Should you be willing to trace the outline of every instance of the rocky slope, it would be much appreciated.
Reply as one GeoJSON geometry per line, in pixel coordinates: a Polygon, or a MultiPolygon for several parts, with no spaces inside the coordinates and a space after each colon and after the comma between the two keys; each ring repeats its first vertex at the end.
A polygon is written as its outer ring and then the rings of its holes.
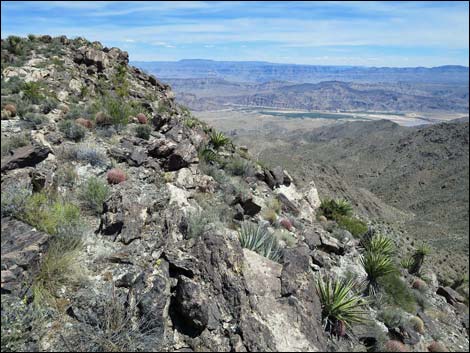
{"type": "MultiPolygon", "coordinates": [[[[2,351],[359,351],[391,349],[396,345],[412,351],[432,350],[438,343],[458,352],[468,350],[468,310],[465,297],[451,288],[439,284],[428,268],[420,274],[423,280],[403,269],[395,279],[407,301],[399,304],[386,283],[380,296],[369,297],[362,314],[367,320],[344,329],[325,330],[325,305],[315,286],[319,277],[354,278],[359,284],[368,277],[360,263],[365,238],[356,238],[333,221],[320,216],[318,193],[312,180],[304,189],[297,188],[289,174],[280,167],[269,169],[256,163],[247,150],[233,145],[222,135],[192,117],[187,110],[175,104],[172,90],[154,77],[128,65],[128,53],[79,38],[27,37],[2,39],[2,157],[1,164],[2,218],[1,252],[2,351]],[[248,247],[241,235],[253,228],[269,233],[269,247],[248,247]],[[390,312],[398,313],[399,320],[389,320],[390,312]]],[[[388,233],[387,227],[371,224],[370,232],[388,233]]],[[[348,295],[365,298],[363,289],[356,287],[348,295]]],[[[465,294],[466,284],[454,286],[465,294]]],[[[397,234],[388,234],[398,244],[397,234]]]]}

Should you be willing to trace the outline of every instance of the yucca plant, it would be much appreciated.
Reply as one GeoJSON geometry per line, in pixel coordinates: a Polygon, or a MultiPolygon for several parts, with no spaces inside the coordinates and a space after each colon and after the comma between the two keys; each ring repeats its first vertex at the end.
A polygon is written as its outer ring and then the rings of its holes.
{"type": "Polygon", "coordinates": [[[413,263],[409,270],[410,273],[414,274],[418,274],[421,270],[422,266],[423,266],[425,257],[429,255],[431,251],[431,249],[427,244],[421,243],[417,248],[413,256],[413,263]]]}
{"type": "Polygon", "coordinates": [[[325,322],[325,329],[339,336],[344,336],[344,326],[350,327],[354,323],[360,323],[365,320],[363,307],[368,304],[364,299],[354,294],[353,289],[356,286],[352,280],[341,280],[328,278],[325,280],[319,276],[316,284],[316,288],[322,305],[322,317],[325,322]]]}
{"type": "Polygon", "coordinates": [[[219,160],[219,158],[216,152],[209,148],[205,147],[199,151],[199,158],[204,161],[209,163],[218,162],[219,160]]]}
{"type": "Polygon", "coordinates": [[[346,200],[342,199],[338,200],[330,199],[324,199],[321,203],[320,208],[321,214],[328,218],[336,220],[343,216],[348,216],[352,214],[352,207],[350,203],[346,200]]]}
{"type": "Polygon", "coordinates": [[[414,260],[412,256],[408,256],[404,258],[403,258],[400,262],[401,267],[409,271],[410,271],[414,263],[414,260]]]}
{"type": "Polygon", "coordinates": [[[267,229],[259,225],[249,222],[245,222],[247,223],[243,223],[239,232],[239,239],[242,247],[243,247],[256,252],[265,257],[277,262],[281,259],[282,254],[282,250],[278,242],[277,238],[268,232],[267,229]]]}
{"type": "Polygon", "coordinates": [[[216,150],[230,143],[230,139],[227,137],[221,132],[212,132],[209,137],[210,137],[210,142],[211,144],[216,150]]]}
{"type": "Polygon", "coordinates": [[[388,237],[384,235],[380,234],[374,234],[371,239],[365,242],[364,246],[367,251],[375,253],[382,254],[389,256],[393,255],[395,251],[395,246],[392,240],[388,237]]]}
{"type": "Polygon", "coordinates": [[[367,285],[366,292],[369,294],[375,294],[378,288],[378,279],[384,276],[395,273],[397,272],[395,265],[392,260],[389,256],[382,253],[378,253],[367,251],[361,259],[362,265],[367,274],[367,285]]]}

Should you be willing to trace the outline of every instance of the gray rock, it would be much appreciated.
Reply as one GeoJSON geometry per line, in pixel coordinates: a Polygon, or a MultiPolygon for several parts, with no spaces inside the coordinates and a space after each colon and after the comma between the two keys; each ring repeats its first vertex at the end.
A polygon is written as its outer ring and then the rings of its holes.
{"type": "Polygon", "coordinates": [[[449,303],[455,306],[458,302],[463,303],[465,300],[460,294],[451,288],[449,287],[444,287],[440,286],[437,290],[436,294],[443,296],[446,300],[449,303]]]}
{"type": "Polygon", "coordinates": [[[5,157],[1,159],[1,170],[2,172],[13,169],[20,168],[28,167],[32,167],[36,165],[42,161],[47,158],[47,157],[51,151],[48,147],[36,144],[33,144],[18,148],[14,151],[13,155],[5,157]]]}

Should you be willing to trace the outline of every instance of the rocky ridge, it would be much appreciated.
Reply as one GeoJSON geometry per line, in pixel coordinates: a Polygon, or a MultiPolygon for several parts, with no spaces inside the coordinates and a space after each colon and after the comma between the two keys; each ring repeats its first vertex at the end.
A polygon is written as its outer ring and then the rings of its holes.
{"type": "MultiPolygon", "coordinates": [[[[394,324],[379,317],[380,305],[371,303],[365,310],[369,322],[354,326],[339,338],[325,331],[316,281],[319,276],[352,277],[359,283],[367,277],[360,263],[362,250],[361,240],[319,216],[320,200],[313,180],[305,189],[297,188],[291,176],[281,167],[267,169],[256,163],[245,148],[235,146],[208,126],[194,119],[186,109],[176,104],[171,88],[139,69],[129,66],[127,53],[79,38],[32,36],[27,39],[2,38],[2,246],[2,350],[29,351],[290,351],[380,350],[391,340],[398,340],[414,351],[423,351],[436,340],[453,350],[468,350],[468,309],[461,294],[438,283],[430,272],[422,293],[426,304],[403,313],[402,320],[394,324]],[[247,221],[262,227],[277,235],[282,256],[277,262],[241,246],[239,231],[247,221]],[[84,201],[82,192],[96,179],[108,182],[106,198],[93,209],[84,201]],[[55,247],[60,236],[74,243],[67,263],[55,247]],[[417,314],[427,328],[420,333],[403,322],[417,314]],[[62,217],[73,220],[77,208],[69,205],[79,205],[81,218],[56,227],[62,217]],[[59,215],[46,224],[37,219],[35,211],[46,217],[51,213],[59,215]],[[63,273],[69,274],[53,287],[63,273]],[[51,199],[43,202],[41,194],[51,199]]],[[[402,281],[410,288],[418,278],[402,270],[402,281]]]]}

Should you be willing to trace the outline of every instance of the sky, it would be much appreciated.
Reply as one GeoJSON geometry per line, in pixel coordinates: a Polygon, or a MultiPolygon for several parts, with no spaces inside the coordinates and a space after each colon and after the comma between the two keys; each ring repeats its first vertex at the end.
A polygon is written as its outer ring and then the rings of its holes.
{"type": "Polygon", "coordinates": [[[283,63],[326,65],[390,66],[395,67],[455,65],[469,65],[469,5],[468,1],[458,2],[404,2],[334,1],[310,2],[274,1],[270,2],[136,1],[1,1],[1,34],[3,39],[9,35],[48,34],[54,36],[65,34],[69,37],[81,36],[93,41],[97,40],[107,46],[115,46],[128,51],[131,61],[173,61],[193,58],[233,61],[265,61],[283,63]]]}

